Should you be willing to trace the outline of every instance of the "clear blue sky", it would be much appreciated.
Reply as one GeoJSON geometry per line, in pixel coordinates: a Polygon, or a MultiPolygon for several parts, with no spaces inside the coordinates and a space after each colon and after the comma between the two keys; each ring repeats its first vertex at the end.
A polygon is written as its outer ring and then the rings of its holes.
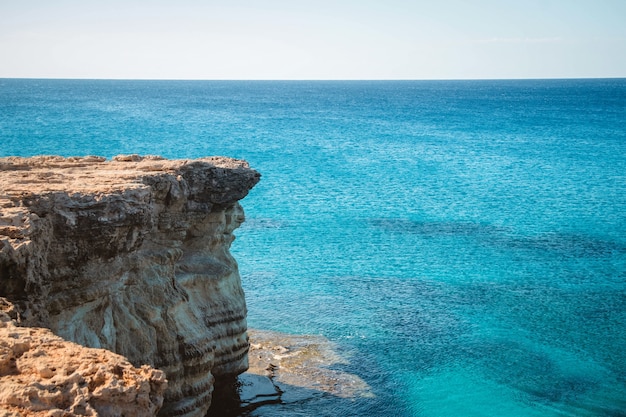
{"type": "Polygon", "coordinates": [[[626,0],[380,0],[165,0],[0,0],[0,77],[175,79],[457,79],[514,78],[626,77],[626,0]]]}

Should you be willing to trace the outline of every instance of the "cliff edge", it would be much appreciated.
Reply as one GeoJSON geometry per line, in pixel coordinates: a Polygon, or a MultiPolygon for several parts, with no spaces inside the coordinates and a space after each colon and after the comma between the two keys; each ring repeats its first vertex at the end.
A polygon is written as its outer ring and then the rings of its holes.
{"type": "Polygon", "coordinates": [[[0,294],[16,307],[18,325],[49,328],[57,335],[86,347],[106,349],[126,357],[136,367],[147,365],[164,371],[169,382],[159,416],[203,416],[209,408],[215,379],[232,377],[247,369],[248,337],[246,331],[246,305],[236,262],[229,252],[234,230],[244,221],[244,214],[239,202],[261,177],[243,161],[219,157],[191,160],[175,160],[131,155],[115,157],[111,162],[99,157],[69,158],[56,157],[0,158],[0,294]]]}

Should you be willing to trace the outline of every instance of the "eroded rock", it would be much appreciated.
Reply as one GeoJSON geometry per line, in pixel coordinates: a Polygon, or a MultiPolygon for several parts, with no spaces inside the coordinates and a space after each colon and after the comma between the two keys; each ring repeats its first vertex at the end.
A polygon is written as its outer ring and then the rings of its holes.
{"type": "MultiPolygon", "coordinates": [[[[87,348],[64,340],[47,329],[39,328],[17,327],[7,314],[0,312],[0,415],[61,417],[68,416],[128,416],[143,417],[154,416],[162,406],[164,393],[167,383],[164,372],[145,365],[139,368],[132,366],[126,358],[103,349],[87,348]]],[[[10,304],[0,300],[4,307],[10,304]]]]}
{"type": "Polygon", "coordinates": [[[243,161],[218,157],[196,160],[166,160],[162,158],[127,155],[108,161],[98,157],[74,158],[48,157],[22,158],[0,158],[0,294],[14,303],[19,325],[51,328],[55,334],[84,346],[107,349],[124,356],[135,366],[149,365],[165,371],[169,385],[160,415],[203,416],[210,405],[214,379],[238,374],[247,369],[248,338],[246,331],[246,305],[236,262],[229,251],[234,231],[245,218],[239,202],[258,181],[260,176],[243,161]]]}

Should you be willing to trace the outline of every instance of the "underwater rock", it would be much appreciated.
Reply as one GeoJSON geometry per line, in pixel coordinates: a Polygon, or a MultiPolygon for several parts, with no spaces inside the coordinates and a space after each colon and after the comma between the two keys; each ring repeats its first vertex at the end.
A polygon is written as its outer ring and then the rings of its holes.
{"type": "Polygon", "coordinates": [[[304,404],[316,397],[328,395],[353,401],[359,398],[370,398],[374,396],[371,387],[360,377],[337,368],[350,368],[351,364],[347,355],[339,353],[337,346],[323,336],[313,335],[294,335],[271,331],[249,329],[250,340],[249,367],[248,371],[229,381],[224,381],[215,392],[219,399],[209,411],[207,417],[241,416],[262,407],[268,410],[260,415],[280,415],[282,405],[304,404]]]}

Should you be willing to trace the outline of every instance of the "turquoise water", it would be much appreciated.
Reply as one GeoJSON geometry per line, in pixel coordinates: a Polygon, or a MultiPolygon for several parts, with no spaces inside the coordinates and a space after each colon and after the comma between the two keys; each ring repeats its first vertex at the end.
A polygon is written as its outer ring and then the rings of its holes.
{"type": "Polygon", "coordinates": [[[335,342],[352,363],[338,368],[357,374],[372,386],[375,397],[348,400],[320,394],[300,403],[261,407],[252,415],[313,416],[626,416],[626,80],[336,82],[227,82],[0,80],[0,155],[115,155],[121,153],[157,154],[176,159],[222,154],[245,159],[264,176],[243,203],[248,220],[238,231],[232,250],[238,260],[248,301],[250,327],[294,333],[322,334],[335,342]]]}

